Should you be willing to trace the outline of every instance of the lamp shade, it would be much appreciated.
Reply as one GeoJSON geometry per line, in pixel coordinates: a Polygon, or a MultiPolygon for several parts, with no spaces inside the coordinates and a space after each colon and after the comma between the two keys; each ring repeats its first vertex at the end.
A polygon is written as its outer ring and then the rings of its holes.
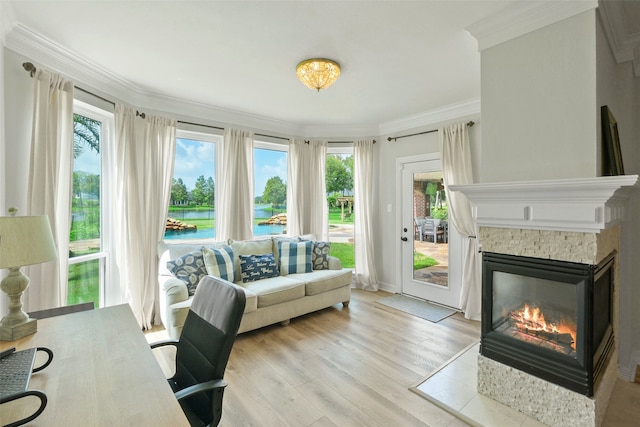
{"type": "Polygon", "coordinates": [[[6,217],[0,217],[0,268],[10,268],[42,263],[51,261],[57,258],[57,253],[53,238],[49,221],[47,216],[8,216],[6,217]]]}

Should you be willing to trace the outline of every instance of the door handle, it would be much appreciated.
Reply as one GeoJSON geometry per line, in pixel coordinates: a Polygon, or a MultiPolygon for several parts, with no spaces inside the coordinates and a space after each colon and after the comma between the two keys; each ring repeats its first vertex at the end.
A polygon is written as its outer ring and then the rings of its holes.
{"type": "Polygon", "coordinates": [[[408,242],[408,238],[406,237],[401,237],[401,240],[406,242],[407,240],[408,242]]]}

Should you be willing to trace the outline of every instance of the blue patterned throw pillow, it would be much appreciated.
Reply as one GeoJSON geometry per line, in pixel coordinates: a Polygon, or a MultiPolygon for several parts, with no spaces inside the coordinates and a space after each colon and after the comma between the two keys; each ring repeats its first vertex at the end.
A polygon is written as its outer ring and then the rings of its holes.
{"type": "Polygon", "coordinates": [[[203,251],[193,251],[173,260],[167,261],[167,269],[177,278],[183,281],[187,286],[189,295],[194,295],[197,286],[201,278],[208,274],[207,273],[202,252],[203,251]]]}
{"type": "Polygon", "coordinates": [[[284,274],[307,273],[312,271],[312,251],[313,241],[302,241],[300,242],[278,242],[280,258],[280,267],[284,274]]]}
{"type": "Polygon", "coordinates": [[[325,270],[329,269],[329,262],[330,242],[318,241],[313,241],[312,256],[312,262],[313,270],[325,270]]]}
{"type": "Polygon", "coordinates": [[[234,252],[230,246],[226,246],[221,248],[213,248],[203,247],[202,250],[206,269],[209,275],[227,280],[231,282],[235,282],[235,274],[233,261],[234,259],[234,252]]]}
{"type": "Polygon", "coordinates": [[[239,255],[242,278],[243,283],[250,282],[267,278],[276,277],[280,274],[278,266],[272,253],[260,255],[239,255]]]}

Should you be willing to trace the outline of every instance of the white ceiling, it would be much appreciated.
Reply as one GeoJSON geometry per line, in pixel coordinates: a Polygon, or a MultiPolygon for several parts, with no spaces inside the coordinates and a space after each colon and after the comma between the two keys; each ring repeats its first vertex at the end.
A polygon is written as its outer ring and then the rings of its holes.
{"type": "Polygon", "coordinates": [[[212,107],[302,126],[372,126],[476,100],[480,97],[480,57],[477,40],[465,29],[504,10],[521,0],[326,1],[41,1],[8,1],[12,27],[25,28],[93,67],[102,70],[144,93],[162,95],[212,107]],[[338,62],[343,70],[340,79],[331,87],[318,93],[303,86],[295,76],[296,63],[311,57],[327,57],[338,62]]]}

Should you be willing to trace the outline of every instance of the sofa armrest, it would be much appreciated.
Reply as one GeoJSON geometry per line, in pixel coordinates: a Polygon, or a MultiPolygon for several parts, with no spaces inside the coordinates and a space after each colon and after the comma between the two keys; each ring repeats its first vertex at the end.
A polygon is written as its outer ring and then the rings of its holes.
{"type": "Polygon", "coordinates": [[[339,258],[331,256],[328,256],[329,268],[329,270],[341,270],[342,268],[341,260],[339,258]]]}
{"type": "Polygon", "coordinates": [[[170,305],[187,300],[189,296],[186,284],[181,280],[173,276],[159,275],[159,281],[160,289],[164,294],[166,304],[170,305]]]}

